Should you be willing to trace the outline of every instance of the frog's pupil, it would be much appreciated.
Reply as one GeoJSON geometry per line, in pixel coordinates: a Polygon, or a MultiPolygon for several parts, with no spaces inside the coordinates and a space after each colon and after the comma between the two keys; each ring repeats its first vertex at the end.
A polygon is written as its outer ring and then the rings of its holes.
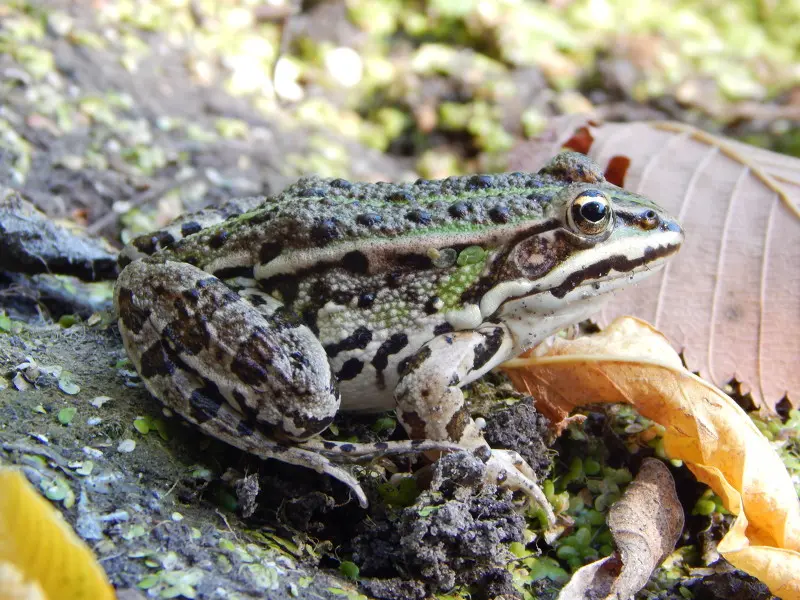
{"type": "Polygon", "coordinates": [[[598,223],[604,219],[607,210],[605,205],[598,201],[592,201],[582,205],[580,211],[581,216],[591,222],[598,223]]]}

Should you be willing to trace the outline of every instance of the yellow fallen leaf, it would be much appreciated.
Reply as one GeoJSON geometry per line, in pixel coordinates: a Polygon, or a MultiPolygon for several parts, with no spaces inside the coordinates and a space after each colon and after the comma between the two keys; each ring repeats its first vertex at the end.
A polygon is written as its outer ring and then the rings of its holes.
{"type": "Polygon", "coordinates": [[[800,545],[800,505],[790,477],[779,457],[743,410],[721,391],[683,368],[679,357],[662,334],[643,321],[630,317],[621,317],[599,334],[572,340],[557,339],[552,346],[531,356],[510,361],[503,366],[518,388],[537,398],[537,408],[559,423],[575,407],[592,402],[628,403],[634,406],[641,414],[665,427],[663,441],[666,455],[682,460],[699,480],[707,484],[721,497],[726,508],[738,516],[732,528],[719,544],[719,551],[730,563],[767,583],[772,593],[786,600],[800,600],[800,545]]]}
{"type": "Polygon", "coordinates": [[[41,497],[18,470],[10,468],[0,468],[0,568],[0,575],[8,578],[0,589],[0,600],[34,599],[37,587],[49,600],[114,600],[114,591],[92,553],[48,501],[41,497]],[[19,586],[15,588],[4,585],[7,581],[19,586]],[[26,583],[36,583],[27,589],[23,587],[26,583]]]}

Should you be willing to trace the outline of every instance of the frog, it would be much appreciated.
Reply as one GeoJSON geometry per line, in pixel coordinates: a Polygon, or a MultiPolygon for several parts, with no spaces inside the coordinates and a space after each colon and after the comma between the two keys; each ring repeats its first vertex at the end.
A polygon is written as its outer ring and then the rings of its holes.
{"type": "Polygon", "coordinates": [[[182,216],[163,229],[136,237],[121,251],[114,300],[123,345],[147,389],[162,403],[207,434],[260,458],[272,458],[329,475],[347,485],[363,507],[367,496],[347,465],[392,454],[467,451],[484,461],[487,480],[541,505],[549,523],[555,518],[532,469],[515,451],[489,447],[465,400],[464,387],[557,332],[591,317],[616,290],[634,284],[660,269],[680,248],[684,234],[678,222],[653,201],[608,182],[599,166],[584,155],[565,150],[536,173],[477,174],[402,183],[358,183],[339,178],[304,177],[274,196],[233,199],[221,206],[182,216]],[[340,410],[366,413],[393,410],[410,439],[373,443],[335,442],[320,437],[340,410]]]}

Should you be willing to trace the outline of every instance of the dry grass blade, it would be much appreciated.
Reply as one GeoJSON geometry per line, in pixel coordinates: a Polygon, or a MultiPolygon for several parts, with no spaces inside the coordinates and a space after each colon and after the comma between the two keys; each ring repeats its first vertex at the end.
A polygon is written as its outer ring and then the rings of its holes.
{"type": "Polygon", "coordinates": [[[622,292],[608,306],[600,322],[607,323],[620,314],[635,314],[653,323],[681,348],[688,366],[721,387],[734,378],[761,404],[772,410],[785,396],[796,405],[800,400],[800,286],[800,160],[711,135],[691,127],[673,123],[590,124],[573,119],[556,124],[559,129],[533,150],[525,149],[518,152],[515,168],[536,169],[535,161],[564,144],[587,153],[607,168],[607,176],[619,185],[648,196],[678,216],[687,234],[683,250],[664,270],[636,288],[622,292]]]}

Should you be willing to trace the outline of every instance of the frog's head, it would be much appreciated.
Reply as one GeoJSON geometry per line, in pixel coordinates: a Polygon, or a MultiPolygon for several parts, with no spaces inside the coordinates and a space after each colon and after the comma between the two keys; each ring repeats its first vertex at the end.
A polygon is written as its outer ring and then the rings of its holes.
{"type": "Polygon", "coordinates": [[[667,259],[678,251],[683,239],[683,231],[675,219],[650,200],[606,182],[598,166],[586,157],[575,153],[562,153],[540,172],[545,179],[563,183],[545,207],[545,219],[517,237],[505,254],[495,286],[481,299],[481,313],[542,322],[542,328],[534,337],[538,339],[566,325],[584,319],[596,310],[598,303],[612,291],[638,281],[662,267],[667,259]]]}

